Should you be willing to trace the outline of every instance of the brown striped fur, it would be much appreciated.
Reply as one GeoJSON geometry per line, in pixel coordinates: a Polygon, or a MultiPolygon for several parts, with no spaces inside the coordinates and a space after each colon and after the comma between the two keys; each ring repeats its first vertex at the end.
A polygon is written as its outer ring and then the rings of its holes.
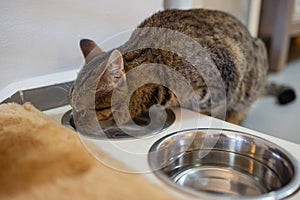
{"type": "MultiPolygon", "coordinates": [[[[99,52],[99,47],[90,40],[81,40],[81,48],[85,57],[96,47],[99,56],[93,54],[92,59],[86,60],[86,64],[80,72],[70,93],[70,102],[79,117],[89,115],[86,102],[80,93],[89,90],[93,79],[97,87],[95,102],[98,120],[104,120],[112,117],[110,106],[112,92],[120,82],[125,85],[132,81],[126,74],[132,69],[146,63],[154,63],[166,65],[177,71],[187,80],[201,100],[201,104],[196,111],[210,115],[213,108],[211,102],[213,98],[218,103],[219,94],[211,94],[204,80],[215,80],[209,68],[205,69],[203,74],[199,74],[193,65],[188,60],[175,53],[158,48],[144,48],[146,43],[149,47],[158,45],[165,46],[171,45],[189,49],[190,60],[204,60],[204,55],[193,55],[193,47],[185,48],[185,41],[178,40],[171,35],[167,38],[154,37],[157,31],[140,31],[140,28],[149,27],[158,27],[179,32],[199,43],[213,61],[220,73],[226,95],[226,120],[235,123],[240,123],[252,104],[263,92],[266,85],[266,78],[268,66],[265,46],[260,40],[252,37],[246,28],[234,17],[224,12],[201,9],[194,9],[190,10],[167,10],[156,13],[141,23],[127,42],[114,50],[107,52],[99,52]],[[96,73],[99,68],[107,67],[106,72],[101,76],[96,73]],[[114,63],[110,64],[108,60],[114,58],[114,63]]],[[[160,104],[166,107],[180,105],[192,109],[193,97],[186,95],[187,102],[179,102],[176,98],[173,91],[161,85],[153,84],[146,84],[135,91],[131,97],[129,107],[130,115],[134,116],[147,110],[152,104],[160,104]]],[[[176,84],[172,77],[166,78],[166,74],[159,73],[154,76],[165,80],[166,85],[176,84]]],[[[147,78],[151,80],[151,73],[146,69],[139,75],[140,79],[147,78]]],[[[126,122],[130,116],[121,111],[120,116],[122,122],[126,122]]],[[[124,109],[120,105],[119,109],[124,109]]]]}

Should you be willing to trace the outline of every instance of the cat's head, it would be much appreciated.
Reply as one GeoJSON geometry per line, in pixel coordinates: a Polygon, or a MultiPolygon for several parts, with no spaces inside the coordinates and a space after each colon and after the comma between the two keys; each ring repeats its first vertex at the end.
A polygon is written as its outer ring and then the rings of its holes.
{"type": "Polygon", "coordinates": [[[73,108],[73,113],[79,123],[89,123],[89,121],[97,115],[97,119],[101,121],[108,120],[112,118],[111,100],[112,94],[115,88],[125,83],[125,75],[123,59],[120,51],[116,50],[108,52],[102,51],[100,47],[99,48],[93,40],[83,39],[80,42],[80,47],[85,59],[85,64],[79,73],[69,93],[70,103],[73,108]]]}

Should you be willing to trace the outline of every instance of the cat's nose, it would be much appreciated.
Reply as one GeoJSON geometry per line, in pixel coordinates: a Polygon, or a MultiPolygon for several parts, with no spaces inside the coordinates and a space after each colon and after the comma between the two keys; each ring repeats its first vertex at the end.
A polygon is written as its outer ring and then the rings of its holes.
{"type": "Polygon", "coordinates": [[[86,110],[78,110],[80,111],[73,110],[73,116],[74,120],[80,122],[80,121],[84,121],[84,119],[86,115],[86,110]]]}

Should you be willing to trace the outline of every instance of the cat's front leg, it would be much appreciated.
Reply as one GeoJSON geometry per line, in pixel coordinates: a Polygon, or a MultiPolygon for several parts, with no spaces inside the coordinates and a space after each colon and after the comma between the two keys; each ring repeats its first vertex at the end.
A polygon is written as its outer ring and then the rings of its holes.
{"type": "Polygon", "coordinates": [[[240,112],[229,111],[228,113],[227,111],[226,119],[225,119],[227,122],[235,124],[240,125],[245,118],[247,113],[247,112],[244,111],[240,112]]]}

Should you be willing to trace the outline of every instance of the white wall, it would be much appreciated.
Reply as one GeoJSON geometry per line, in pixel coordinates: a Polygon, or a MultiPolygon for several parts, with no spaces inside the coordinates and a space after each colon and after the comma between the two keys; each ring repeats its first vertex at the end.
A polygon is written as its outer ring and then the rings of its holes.
{"type": "MultiPolygon", "coordinates": [[[[65,71],[81,67],[83,60],[78,45],[79,40],[84,37],[95,39],[99,43],[116,34],[133,29],[145,18],[157,11],[163,9],[163,0],[149,0],[145,1],[137,0],[91,0],[87,1],[77,0],[54,0],[50,1],[26,0],[0,0],[0,49],[0,91],[5,87],[11,83],[42,75],[65,71]]],[[[226,0],[226,3],[220,3],[220,0],[176,0],[166,0],[171,5],[177,5],[181,4],[187,7],[201,7],[225,10],[234,14],[246,24],[249,10],[249,0],[226,0]]],[[[127,38],[118,37],[118,40],[110,40],[110,43],[105,43],[104,49],[109,49],[119,44],[127,38]]]]}
{"type": "Polygon", "coordinates": [[[79,68],[82,63],[82,57],[78,45],[80,38],[86,37],[95,39],[97,42],[101,42],[107,38],[120,32],[132,29],[142,21],[142,20],[156,11],[162,9],[163,4],[162,0],[147,1],[133,0],[91,0],[87,1],[73,0],[55,0],[49,1],[27,0],[0,0],[0,46],[1,50],[0,55],[0,90],[11,83],[32,77],[79,68]]]}
{"type": "Polygon", "coordinates": [[[221,10],[228,12],[239,18],[246,26],[248,23],[249,8],[250,0],[193,0],[193,6],[195,7],[199,7],[212,9],[221,10]]]}

